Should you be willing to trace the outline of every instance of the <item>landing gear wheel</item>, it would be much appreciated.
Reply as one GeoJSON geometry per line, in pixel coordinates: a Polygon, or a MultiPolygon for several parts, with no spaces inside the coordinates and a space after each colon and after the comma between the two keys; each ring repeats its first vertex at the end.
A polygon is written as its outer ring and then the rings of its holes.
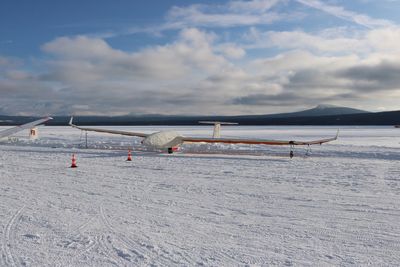
{"type": "Polygon", "coordinates": [[[168,148],[168,154],[173,154],[173,148],[168,148]]]}

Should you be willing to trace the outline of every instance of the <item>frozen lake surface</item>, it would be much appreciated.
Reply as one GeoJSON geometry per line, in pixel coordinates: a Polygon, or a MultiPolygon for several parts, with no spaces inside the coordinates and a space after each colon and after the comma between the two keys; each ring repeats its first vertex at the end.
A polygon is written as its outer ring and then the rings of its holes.
{"type": "MultiPolygon", "coordinates": [[[[33,141],[27,139],[27,133],[20,133],[17,140],[5,140],[0,145],[0,225],[1,251],[0,266],[233,266],[256,265],[301,266],[353,265],[398,266],[400,261],[400,129],[388,127],[342,127],[339,140],[320,146],[313,146],[310,156],[306,156],[306,148],[295,148],[295,158],[289,159],[289,147],[217,145],[184,145],[178,153],[172,155],[148,150],[140,145],[140,139],[113,135],[89,133],[87,150],[84,135],[78,130],[67,127],[40,127],[40,139],[33,141]],[[77,155],[78,169],[69,169],[72,152],[77,155]],[[133,162],[126,162],[127,149],[133,146],[133,162]]],[[[235,127],[222,128],[223,137],[243,137],[309,140],[334,136],[336,127],[235,127]]],[[[155,127],[108,127],[129,130],[151,132],[157,130],[173,129],[185,135],[198,136],[211,136],[211,126],[169,127],[155,127]]]]}

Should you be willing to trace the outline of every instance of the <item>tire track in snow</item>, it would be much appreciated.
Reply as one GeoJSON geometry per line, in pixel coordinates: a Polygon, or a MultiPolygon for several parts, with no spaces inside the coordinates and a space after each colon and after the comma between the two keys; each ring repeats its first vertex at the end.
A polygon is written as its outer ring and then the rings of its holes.
{"type": "MultiPolygon", "coordinates": [[[[121,238],[121,234],[116,231],[113,226],[108,220],[104,212],[104,210],[102,206],[100,206],[99,209],[101,218],[104,225],[113,235],[125,244],[127,249],[135,254],[135,255],[144,260],[146,259],[144,255],[145,254],[143,250],[142,251],[138,251],[132,248],[138,248],[137,244],[130,244],[132,243],[126,241],[122,236],[121,238]]],[[[130,261],[129,260],[126,256],[122,258],[128,261],[130,261]]],[[[115,250],[110,253],[112,253],[116,252],[114,247],[113,249],[115,250]]],[[[103,245],[107,245],[107,244],[103,242],[103,245]]],[[[108,238],[108,241],[110,241],[110,238],[108,238]]]]}
{"type": "MultiPolygon", "coordinates": [[[[245,264],[228,253],[224,247],[225,244],[222,241],[221,243],[216,240],[213,241],[216,243],[220,243],[220,245],[216,247],[211,246],[207,246],[205,250],[210,251],[214,252],[201,258],[202,261],[204,261],[202,264],[214,266],[222,265],[226,264],[228,266],[240,266],[245,264]]],[[[201,237],[201,239],[207,240],[207,234],[203,231],[195,227],[194,227],[190,229],[191,233],[196,236],[201,237]]]]}
{"type": "MultiPolygon", "coordinates": [[[[68,266],[75,266],[73,263],[80,257],[97,247],[99,246],[99,238],[98,236],[94,236],[93,239],[89,239],[88,243],[85,248],[82,249],[76,252],[70,257],[61,257],[60,255],[59,260],[59,262],[63,262],[63,260],[66,261],[68,266]]],[[[76,236],[79,237],[80,235],[76,236]]]]}
{"type": "Polygon", "coordinates": [[[94,215],[91,217],[84,223],[75,230],[75,232],[78,232],[79,233],[93,222],[97,217],[97,215],[94,215]]]}
{"type": "Polygon", "coordinates": [[[120,257],[115,256],[115,251],[112,245],[111,246],[111,241],[110,236],[101,235],[99,239],[99,246],[104,254],[108,257],[108,259],[116,265],[119,266],[125,266],[126,264],[122,262],[120,257]]]}
{"type": "Polygon", "coordinates": [[[3,241],[2,246],[3,252],[5,256],[5,265],[16,266],[16,264],[14,258],[15,258],[12,252],[11,247],[14,242],[13,243],[12,236],[12,230],[16,222],[20,217],[22,212],[25,207],[25,205],[17,211],[11,218],[7,224],[3,236],[3,241]]]}
{"type": "MultiPolygon", "coordinates": [[[[133,253],[136,258],[140,259],[143,263],[151,265],[155,265],[166,266],[170,265],[173,260],[169,259],[158,253],[154,249],[154,247],[139,243],[139,242],[132,239],[115,230],[114,226],[109,222],[105,214],[102,206],[99,207],[101,217],[104,224],[108,229],[117,239],[121,241],[127,250],[133,253]],[[152,254],[149,259],[149,253],[152,254]]],[[[129,259],[126,257],[122,257],[126,260],[129,259]]],[[[121,254],[120,251],[116,253],[121,254]]]]}
{"type": "Polygon", "coordinates": [[[98,246],[98,236],[93,237],[95,238],[89,240],[89,244],[83,249],[78,252],[76,252],[74,256],[71,259],[71,261],[73,261],[77,259],[79,257],[83,255],[93,249],[97,246],[98,246]]]}
{"type": "MultiPolygon", "coordinates": [[[[61,255],[58,257],[58,261],[61,262],[66,261],[66,265],[70,266],[74,266],[73,262],[86,253],[90,251],[99,245],[99,237],[95,235],[92,240],[90,235],[88,238],[88,244],[85,244],[85,247],[79,250],[75,251],[72,256],[66,256],[65,254],[61,255]]],[[[97,215],[94,215],[91,217],[85,222],[76,229],[71,233],[77,233],[72,236],[72,241],[75,242],[81,237],[85,237],[81,233],[81,231],[91,224],[97,217],[97,215]]]]}
{"type": "Polygon", "coordinates": [[[397,166],[390,166],[386,168],[386,171],[383,178],[385,182],[387,189],[395,195],[400,195],[400,180],[399,175],[400,177],[400,172],[397,166]]]}

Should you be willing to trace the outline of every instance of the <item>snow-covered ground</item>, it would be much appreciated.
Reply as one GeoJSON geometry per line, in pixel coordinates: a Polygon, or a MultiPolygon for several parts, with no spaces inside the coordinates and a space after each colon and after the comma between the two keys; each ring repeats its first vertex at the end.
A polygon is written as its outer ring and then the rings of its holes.
{"type": "MultiPolygon", "coordinates": [[[[289,147],[216,145],[184,145],[180,152],[172,155],[147,150],[140,145],[140,139],[102,134],[88,133],[88,149],[84,149],[86,137],[78,130],[65,127],[40,127],[40,139],[31,141],[26,138],[27,133],[20,133],[17,140],[4,141],[0,145],[0,220],[1,253],[0,266],[90,266],[222,266],[273,265],[286,266],[311,265],[315,266],[344,265],[399,266],[400,259],[400,129],[388,127],[342,127],[340,139],[329,144],[312,147],[311,155],[307,157],[305,148],[295,148],[295,158],[288,159],[289,147]],[[72,153],[77,153],[78,169],[69,168],[72,153]],[[133,145],[133,162],[126,162],[127,149],[133,145]]],[[[336,127],[236,127],[222,128],[222,136],[309,140],[336,135],[336,127]]],[[[212,127],[155,127],[109,127],[122,129],[149,132],[162,129],[174,129],[183,134],[195,136],[211,136],[212,127]]]]}

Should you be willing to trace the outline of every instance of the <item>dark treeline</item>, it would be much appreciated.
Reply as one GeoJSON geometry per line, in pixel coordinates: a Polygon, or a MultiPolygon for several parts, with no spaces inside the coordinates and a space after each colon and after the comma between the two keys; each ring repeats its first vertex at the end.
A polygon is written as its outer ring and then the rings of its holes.
{"type": "MultiPolygon", "coordinates": [[[[242,125],[396,125],[400,124],[400,111],[392,111],[390,112],[366,113],[342,115],[320,116],[290,117],[276,117],[273,115],[259,115],[237,116],[163,116],[159,115],[149,116],[117,116],[113,117],[101,116],[75,116],[74,123],[80,125],[88,125],[92,126],[99,125],[198,125],[198,121],[204,120],[219,121],[236,122],[242,125]]],[[[19,125],[37,119],[37,117],[5,116],[0,116],[0,125],[19,125]]],[[[53,120],[48,122],[47,125],[60,126],[68,125],[70,117],[64,116],[56,116],[53,120]]]]}

